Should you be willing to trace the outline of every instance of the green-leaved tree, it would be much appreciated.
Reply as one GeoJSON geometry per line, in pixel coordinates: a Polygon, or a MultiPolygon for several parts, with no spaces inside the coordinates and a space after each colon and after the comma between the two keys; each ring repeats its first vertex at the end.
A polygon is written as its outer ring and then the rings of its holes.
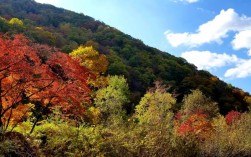
{"type": "Polygon", "coordinates": [[[125,115],[125,112],[123,108],[129,101],[128,97],[129,95],[129,90],[128,85],[125,78],[122,76],[109,76],[108,79],[108,86],[104,88],[99,89],[96,93],[96,98],[94,99],[96,107],[99,108],[103,116],[103,120],[106,121],[110,121],[117,122],[122,120],[125,115]]]}

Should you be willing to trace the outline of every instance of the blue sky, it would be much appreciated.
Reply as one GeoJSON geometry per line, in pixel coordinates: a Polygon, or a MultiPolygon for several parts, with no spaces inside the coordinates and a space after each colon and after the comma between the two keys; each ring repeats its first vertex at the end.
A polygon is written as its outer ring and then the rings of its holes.
{"type": "Polygon", "coordinates": [[[251,93],[251,12],[250,8],[251,4],[251,0],[35,0],[38,2],[51,4],[63,8],[67,9],[90,16],[120,30],[125,33],[129,34],[134,37],[141,40],[146,44],[172,54],[176,56],[185,58],[189,62],[195,64],[200,69],[207,70],[221,79],[233,85],[251,93]]]}

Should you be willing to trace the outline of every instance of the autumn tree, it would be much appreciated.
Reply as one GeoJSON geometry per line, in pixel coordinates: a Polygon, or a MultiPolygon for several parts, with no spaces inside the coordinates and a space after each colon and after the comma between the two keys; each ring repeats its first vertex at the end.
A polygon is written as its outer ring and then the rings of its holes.
{"type": "MultiPolygon", "coordinates": [[[[72,119],[70,120],[78,121],[83,119],[83,116],[87,107],[90,106],[91,101],[90,100],[90,92],[89,87],[87,82],[91,79],[94,80],[96,76],[83,66],[79,64],[79,62],[72,58],[68,55],[60,52],[57,52],[53,49],[40,45],[36,45],[35,47],[39,56],[43,59],[46,65],[49,69],[48,73],[56,80],[52,84],[51,88],[45,89],[47,90],[42,91],[37,94],[38,102],[44,107],[45,111],[51,106],[60,108],[60,109],[63,114],[63,118],[72,119]]],[[[40,111],[35,122],[36,122],[40,119],[43,114],[40,111]]]]}
{"type": "Polygon", "coordinates": [[[9,24],[14,25],[24,26],[23,25],[23,21],[17,18],[12,18],[9,22],[9,24]]]}
{"type": "MultiPolygon", "coordinates": [[[[220,116],[216,118],[214,118],[212,123],[213,129],[212,135],[208,138],[199,146],[202,151],[202,156],[217,156],[221,157],[230,156],[250,156],[251,152],[251,138],[250,134],[251,130],[250,124],[251,120],[251,115],[248,113],[242,113],[242,115],[233,121],[231,121],[231,125],[228,125],[229,121],[224,116],[220,116]]],[[[236,114],[238,117],[240,113],[233,112],[231,113],[230,111],[230,113],[232,117],[230,118],[236,118],[236,114]]]]}
{"type": "Polygon", "coordinates": [[[167,92],[167,88],[159,82],[156,82],[155,88],[152,89],[147,92],[136,107],[136,118],[138,118],[140,124],[152,125],[163,124],[168,124],[171,120],[173,116],[172,110],[171,110],[176,101],[172,96],[171,94],[167,92]]]}
{"type": "MultiPolygon", "coordinates": [[[[18,120],[21,120],[22,118],[30,109],[23,105],[28,102],[29,97],[33,96],[33,92],[27,96],[28,93],[30,93],[28,86],[32,87],[34,82],[38,80],[35,76],[40,74],[42,67],[38,69],[39,65],[39,59],[36,55],[32,48],[28,46],[28,40],[21,36],[16,36],[13,40],[6,37],[0,37],[0,51],[1,49],[0,58],[0,91],[1,98],[0,101],[0,125],[1,129],[7,128],[8,125],[12,118],[13,117],[18,120]],[[13,110],[15,110],[22,113],[22,117],[13,115],[13,110]]],[[[42,88],[50,85],[45,83],[44,82],[44,86],[40,86],[42,88]]]]}
{"type": "Polygon", "coordinates": [[[143,143],[145,148],[145,152],[147,152],[148,156],[155,156],[155,154],[159,154],[156,156],[161,156],[165,154],[164,156],[169,156],[168,153],[172,147],[171,145],[173,125],[172,118],[173,120],[173,114],[172,109],[176,101],[171,94],[167,92],[168,88],[160,82],[156,82],[155,87],[150,89],[142,98],[140,102],[136,107],[134,117],[136,118],[137,126],[134,130],[140,131],[139,134],[141,138],[139,143],[143,143]]]}
{"type": "Polygon", "coordinates": [[[129,101],[129,97],[128,99],[129,94],[129,90],[128,85],[125,78],[121,76],[110,76],[108,79],[108,86],[104,88],[99,89],[96,93],[96,97],[94,100],[94,102],[97,108],[99,108],[103,116],[103,120],[106,121],[106,120],[110,122],[113,121],[118,121],[122,120],[122,119],[125,114],[124,107],[129,101]]]}
{"type": "Polygon", "coordinates": [[[211,118],[217,116],[219,113],[219,109],[216,102],[213,101],[205,95],[199,90],[193,90],[192,93],[186,96],[185,97],[183,101],[183,105],[181,111],[182,112],[186,115],[190,115],[195,113],[199,113],[208,115],[208,118],[211,118]]]}
{"type": "Polygon", "coordinates": [[[191,136],[189,135],[197,136],[203,139],[204,139],[208,136],[205,136],[210,134],[207,132],[211,131],[212,127],[211,123],[208,119],[206,114],[197,113],[193,113],[195,114],[190,115],[187,120],[180,124],[177,131],[178,131],[178,135],[183,136],[191,136]]]}
{"type": "Polygon", "coordinates": [[[87,85],[87,81],[91,75],[88,70],[70,57],[67,54],[57,53],[52,54],[46,62],[42,63],[41,60],[37,54],[38,50],[32,47],[33,44],[22,35],[17,35],[12,38],[5,36],[1,36],[0,41],[0,97],[0,124],[1,132],[7,129],[10,123],[16,124],[24,119],[29,113],[32,107],[36,106],[38,103],[47,108],[54,105],[61,105],[64,110],[68,111],[72,109],[74,113],[82,113],[84,109],[83,106],[88,100],[88,96],[89,90],[87,85]]]}
{"type": "Polygon", "coordinates": [[[94,86],[95,87],[103,87],[106,85],[106,81],[105,77],[102,76],[106,71],[108,67],[108,61],[105,55],[101,54],[97,51],[91,46],[86,47],[82,46],[80,46],[75,50],[70,53],[70,56],[79,61],[81,65],[87,68],[91,71],[96,75],[96,78],[94,82],[94,80],[90,80],[90,84],[94,86]]]}
{"type": "Polygon", "coordinates": [[[23,21],[17,18],[13,18],[8,22],[10,27],[11,27],[12,31],[16,32],[16,31],[20,33],[21,32],[24,30],[24,25],[23,21]]]}
{"type": "Polygon", "coordinates": [[[208,131],[212,128],[211,125],[211,119],[219,115],[217,103],[213,102],[210,98],[206,97],[200,90],[193,90],[192,93],[186,96],[185,97],[183,101],[183,105],[181,109],[176,115],[177,122],[179,122],[178,127],[178,131],[179,135],[184,135],[193,134],[193,135],[197,134],[202,133],[202,134],[208,131]]]}
{"type": "Polygon", "coordinates": [[[237,121],[241,119],[241,113],[237,111],[231,111],[225,116],[226,122],[228,125],[232,125],[235,121],[237,121]]]}
{"type": "MultiPolygon", "coordinates": [[[[85,104],[89,102],[90,98],[89,93],[90,91],[87,83],[89,79],[94,79],[95,75],[89,72],[89,70],[83,66],[80,65],[76,60],[72,59],[69,55],[62,53],[58,52],[51,55],[47,62],[46,62],[52,72],[53,76],[57,78],[57,80],[53,85],[55,86],[49,90],[45,91],[46,92],[50,95],[53,96],[49,101],[49,102],[53,102],[53,104],[58,104],[63,107],[64,111],[69,111],[74,115],[80,115],[83,113],[85,104]]],[[[46,94],[41,93],[41,94],[46,95],[46,94]]]]}

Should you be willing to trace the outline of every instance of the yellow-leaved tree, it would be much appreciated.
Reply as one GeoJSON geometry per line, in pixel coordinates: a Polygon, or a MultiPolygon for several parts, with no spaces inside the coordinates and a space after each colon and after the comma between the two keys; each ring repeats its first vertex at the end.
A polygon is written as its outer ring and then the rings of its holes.
{"type": "Polygon", "coordinates": [[[94,80],[89,80],[89,84],[93,86],[98,88],[106,86],[107,82],[106,77],[103,76],[105,73],[108,67],[108,61],[105,55],[101,54],[97,51],[91,46],[86,47],[82,46],[81,46],[77,48],[78,49],[72,51],[69,55],[75,59],[77,59],[81,64],[82,65],[87,68],[93,73],[96,75],[96,79],[94,80]]]}
{"type": "MultiPolygon", "coordinates": [[[[142,98],[140,102],[136,107],[135,111],[135,115],[134,115],[138,122],[138,127],[137,125],[136,131],[139,137],[143,137],[140,139],[140,143],[143,144],[146,150],[143,150],[148,154],[145,156],[172,156],[168,153],[171,152],[172,147],[171,142],[172,144],[173,117],[174,115],[172,110],[174,105],[176,101],[171,94],[167,92],[168,88],[160,82],[155,82],[155,87],[149,90],[142,98]],[[148,150],[152,150],[148,152],[148,150]]],[[[141,155],[144,156],[146,155],[141,155]]]]}
{"type": "Polygon", "coordinates": [[[165,87],[157,82],[155,87],[151,92],[151,90],[147,92],[136,107],[136,117],[139,121],[140,124],[155,125],[165,125],[170,124],[171,121],[173,117],[173,113],[171,109],[176,102],[176,101],[172,96],[170,93],[166,92],[166,91],[165,87]]]}
{"type": "Polygon", "coordinates": [[[12,18],[9,22],[9,24],[14,25],[24,26],[23,25],[23,21],[17,18],[12,18]]]}

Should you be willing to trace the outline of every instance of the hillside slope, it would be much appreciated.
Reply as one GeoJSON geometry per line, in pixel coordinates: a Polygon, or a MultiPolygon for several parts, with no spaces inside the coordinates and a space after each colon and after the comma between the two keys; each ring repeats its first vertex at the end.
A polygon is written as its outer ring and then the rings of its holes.
{"type": "Polygon", "coordinates": [[[243,111],[247,110],[247,104],[244,99],[249,94],[226,83],[206,71],[197,70],[194,65],[187,63],[187,61],[181,58],[178,58],[167,53],[145,45],[143,42],[121,32],[120,31],[90,17],[70,11],[49,5],[39,4],[32,0],[0,0],[0,16],[4,18],[0,18],[0,31],[4,33],[14,34],[21,33],[25,35],[35,42],[46,44],[59,48],[62,51],[68,53],[75,49],[80,45],[91,45],[99,51],[107,56],[110,63],[107,74],[114,75],[124,75],[128,80],[132,92],[131,99],[136,105],[138,100],[153,83],[156,80],[161,80],[170,86],[170,90],[176,97],[179,103],[182,100],[184,95],[189,93],[191,89],[199,89],[218,103],[222,114],[226,114],[229,110],[236,110],[243,111]],[[9,25],[8,20],[15,17],[23,21],[23,25],[9,25]]]}

